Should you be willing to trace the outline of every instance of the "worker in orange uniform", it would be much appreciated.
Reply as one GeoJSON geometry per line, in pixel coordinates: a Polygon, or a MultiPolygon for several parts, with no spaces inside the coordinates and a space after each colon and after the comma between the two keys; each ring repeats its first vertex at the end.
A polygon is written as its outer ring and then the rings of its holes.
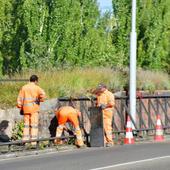
{"type": "MultiPolygon", "coordinates": [[[[23,136],[23,140],[36,139],[37,139],[38,135],[38,117],[40,105],[40,102],[43,102],[45,98],[45,94],[44,90],[37,85],[38,83],[38,76],[36,75],[32,75],[30,78],[30,82],[22,87],[19,92],[19,94],[17,100],[17,107],[23,112],[24,118],[24,125],[23,136]]],[[[35,142],[30,143],[35,146],[36,142],[35,142]]]]}
{"type": "Polygon", "coordinates": [[[103,116],[104,133],[105,133],[104,139],[105,145],[106,147],[110,147],[113,146],[112,131],[112,124],[113,112],[113,108],[115,105],[115,98],[113,94],[113,93],[110,92],[105,85],[101,84],[99,84],[96,90],[95,89],[97,100],[97,106],[102,108],[103,116]]]}
{"type": "MultiPolygon", "coordinates": [[[[58,121],[58,125],[56,133],[56,137],[61,137],[63,130],[66,128],[65,125],[68,121],[69,122],[72,124],[75,129],[76,140],[76,144],[79,148],[80,147],[84,146],[84,144],[81,131],[79,126],[79,122],[78,117],[82,116],[81,115],[81,113],[77,110],[70,106],[63,106],[59,108],[60,109],[55,110],[55,113],[58,121]]],[[[55,143],[60,143],[61,141],[61,139],[57,139],[56,141],[55,139],[55,143]]]]}

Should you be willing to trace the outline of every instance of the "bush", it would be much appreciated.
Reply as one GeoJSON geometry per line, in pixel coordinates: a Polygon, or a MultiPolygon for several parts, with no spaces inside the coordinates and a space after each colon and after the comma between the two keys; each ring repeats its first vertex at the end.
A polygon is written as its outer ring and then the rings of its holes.
{"type": "Polygon", "coordinates": [[[11,136],[12,140],[21,140],[23,135],[24,122],[22,121],[18,122],[16,122],[14,127],[12,131],[12,138],[11,136]]]}

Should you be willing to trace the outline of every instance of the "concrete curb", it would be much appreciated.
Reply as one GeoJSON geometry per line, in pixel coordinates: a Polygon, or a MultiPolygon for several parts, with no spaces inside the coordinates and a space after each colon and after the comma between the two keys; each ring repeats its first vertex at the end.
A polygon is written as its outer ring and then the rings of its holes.
{"type": "Polygon", "coordinates": [[[48,148],[43,150],[29,150],[19,151],[12,153],[7,153],[0,155],[0,160],[3,160],[11,158],[23,157],[23,156],[27,157],[25,156],[35,155],[39,155],[55,152],[59,152],[68,151],[75,150],[76,148],[75,146],[71,145],[67,146],[60,146],[56,147],[58,146],[52,148],[48,148]]]}
{"type": "MultiPolygon", "coordinates": [[[[0,161],[3,160],[9,159],[12,158],[16,158],[29,156],[34,155],[34,156],[36,155],[40,155],[44,154],[60,152],[76,150],[78,148],[74,145],[64,145],[62,146],[54,146],[51,148],[46,148],[42,150],[38,149],[40,150],[35,149],[33,150],[30,149],[30,150],[17,151],[12,153],[8,153],[2,154],[0,156],[0,161]]],[[[148,143],[159,143],[159,142],[154,141],[153,136],[152,136],[145,138],[141,138],[138,140],[135,139],[135,144],[148,143]]],[[[169,142],[170,142],[170,135],[165,135],[165,140],[161,142],[160,143],[169,142]]],[[[122,142],[120,143],[118,143],[114,146],[119,145],[125,145],[122,142]]]]}

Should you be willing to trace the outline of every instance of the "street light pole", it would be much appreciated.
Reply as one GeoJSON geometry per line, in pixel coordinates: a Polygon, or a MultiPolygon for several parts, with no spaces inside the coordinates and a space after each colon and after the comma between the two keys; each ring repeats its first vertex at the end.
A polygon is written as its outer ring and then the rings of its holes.
{"type": "MultiPolygon", "coordinates": [[[[137,43],[136,26],[136,0],[132,0],[132,16],[131,27],[130,44],[130,83],[129,81],[130,85],[130,113],[135,123],[136,121],[136,53],[137,43]]],[[[133,128],[134,130],[134,125],[133,128]]]]}

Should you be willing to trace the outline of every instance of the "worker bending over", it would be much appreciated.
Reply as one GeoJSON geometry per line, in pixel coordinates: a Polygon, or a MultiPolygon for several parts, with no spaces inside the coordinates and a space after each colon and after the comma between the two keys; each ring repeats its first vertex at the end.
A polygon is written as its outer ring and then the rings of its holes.
{"type": "MultiPolygon", "coordinates": [[[[76,142],[75,144],[79,147],[82,147],[84,144],[81,131],[79,126],[79,122],[78,117],[82,116],[81,115],[81,113],[77,110],[70,106],[65,106],[61,107],[57,110],[55,110],[55,113],[58,121],[58,125],[56,133],[56,137],[60,138],[65,127],[65,125],[68,121],[69,122],[73,125],[74,129],[75,127],[76,142]]],[[[60,143],[61,139],[57,139],[56,141],[55,139],[55,143],[60,143]]]]}

